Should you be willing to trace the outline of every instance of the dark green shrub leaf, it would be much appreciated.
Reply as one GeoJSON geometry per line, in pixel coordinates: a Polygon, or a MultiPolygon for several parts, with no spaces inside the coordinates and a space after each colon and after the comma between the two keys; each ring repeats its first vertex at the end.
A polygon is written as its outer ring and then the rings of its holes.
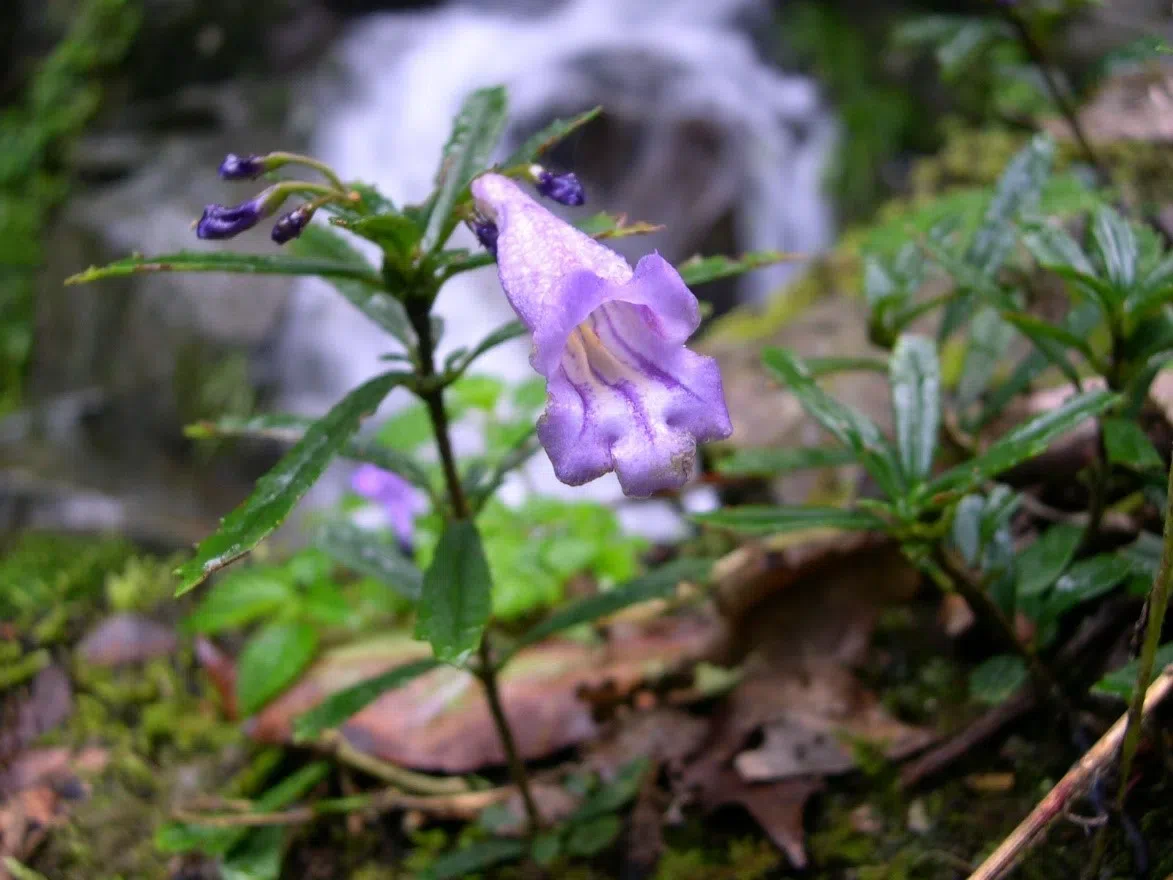
{"type": "Polygon", "coordinates": [[[294,734],[296,741],[313,741],[327,730],[339,727],[387,692],[398,688],[441,665],[437,660],[430,658],[405,664],[346,688],[331,695],[315,708],[295,719],[294,734]]]}
{"type": "Polygon", "coordinates": [[[246,569],[221,578],[208,592],[194,612],[185,621],[185,627],[192,632],[211,633],[242,626],[268,614],[295,600],[296,594],[290,579],[273,570],[246,569]]]}
{"type": "Polygon", "coordinates": [[[958,406],[964,409],[979,399],[986,390],[1003,360],[1012,338],[1012,331],[995,308],[981,308],[972,320],[957,397],[958,406]]]}
{"type": "Polygon", "coordinates": [[[925,487],[925,495],[947,492],[968,492],[984,481],[992,478],[1014,466],[1045,451],[1054,440],[1075,428],[1088,419],[1099,415],[1113,406],[1118,400],[1118,395],[1098,390],[1072,396],[1061,405],[1018,426],[993,443],[985,452],[939,476],[925,487]]]}
{"type": "Polygon", "coordinates": [[[1018,574],[1017,594],[1021,598],[1030,598],[1041,594],[1052,587],[1070,563],[1081,541],[1083,529],[1069,524],[1059,524],[1051,527],[1018,556],[1018,574]]]}
{"type": "Polygon", "coordinates": [[[738,450],[717,463],[716,470],[720,473],[732,476],[778,475],[795,471],[847,465],[855,462],[855,454],[850,450],[837,447],[829,448],[812,447],[808,448],[779,448],[738,450]]]}
{"type": "Polygon", "coordinates": [[[417,223],[406,215],[395,212],[372,215],[352,220],[335,220],[335,224],[355,234],[374,242],[386,251],[396,256],[405,263],[410,259],[414,249],[421,239],[422,233],[417,223]]]}
{"type": "Polygon", "coordinates": [[[431,643],[437,659],[460,664],[478,647],[491,610],[491,577],[479,534],[474,523],[467,521],[455,521],[446,528],[436,548],[433,560],[425,575],[415,631],[416,637],[431,643]]]}
{"type": "Polygon", "coordinates": [[[520,840],[500,838],[493,838],[488,840],[480,841],[441,856],[418,873],[419,880],[461,880],[495,865],[520,859],[525,853],[525,844],[520,840]]]}
{"type": "Polygon", "coordinates": [[[599,116],[603,108],[597,106],[568,119],[554,121],[530,137],[503,162],[501,167],[505,169],[534,162],[538,157],[580,128],[599,116]]]}
{"type": "Polygon", "coordinates": [[[200,544],[194,557],[180,566],[175,573],[181,582],[176,595],[181,595],[197,585],[209,575],[248,552],[282,522],[296,503],[320,476],[332,459],[358,429],[363,417],[374,411],[393,388],[412,378],[408,373],[387,373],[369,380],[349,394],[321,419],[313,423],[293,447],[272,470],[258,480],[255,489],[246,501],[223,520],[219,529],[200,544]]]}
{"type": "Polygon", "coordinates": [[[806,412],[815,419],[841,443],[853,451],[860,462],[876,480],[890,498],[900,497],[904,491],[895,452],[874,423],[864,415],[832,398],[817,385],[803,361],[787,350],[780,348],[766,348],[762,355],[765,366],[796,396],[806,412]]]}
{"type": "Polygon", "coordinates": [[[969,680],[969,687],[972,698],[988,705],[994,705],[1002,702],[1011,696],[1027,681],[1027,671],[1021,658],[1013,655],[997,655],[988,659],[971,672],[969,680]]]}
{"type": "Polygon", "coordinates": [[[924,336],[904,335],[898,341],[891,361],[890,380],[897,444],[904,475],[911,482],[921,482],[930,475],[937,444],[940,425],[940,366],[935,345],[924,336]]]}
{"type": "Polygon", "coordinates": [[[642,784],[644,777],[651,765],[649,759],[642,757],[630,762],[622,767],[611,782],[605,784],[586,799],[569,819],[570,823],[575,824],[589,821],[610,814],[614,814],[636,797],[642,784]]]}
{"type": "Polygon", "coordinates": [[[848,530],[881,530],[885,528],[883,520],[868,512],[841,508],[809,506],[805,507],[783,507],[750,505],[725,509],[693,516],[694,520],[702,524],[730,529],[747,534],[774,534],[818,528],[832,528],[848,530]]]}
{"type": "Polygon", "coordinates": [[[351,522],[339,520],[323,524],[313,535],[314,544],[345,568],[384,584],[408,599],[417,600],[422,591],[423,575],[416,565],[399,550],[390,537],[370,532],[351,522]]]}
{"type": "Polygon", "coordinates": [[[220,865],[220,880],[278,880],[285,849],[286,829],[278,825],[250,829],[243,839],[236,844],[220,865]]]}
{"type": "Polygon", "coordinates": [[[662,566],[634,580],[605,591],[581,598],[564,605],[522,635],[515,648],[520,648],[541,641],[558,632],[611,615],[631,605],[671,595],[682,581],[703,582],[707,577],[712,564],[710,559],[682,558],[662,566]]]}
{"type": "Polygon", "coordinates": [[[1043,605],[1042,619],[1056,620],[1063,614],[1082,603],[1098,597],[1112,590],[1133,572],[1133,562],[1123,554],[1107,553],[1081,560],[1070,567],[1056,582],[1053,589],[1046,595],[1043,605]]]}
{"type": "Polygon", "coordinates": [[[981,529],[983,514],[985,510],[985,498],[979,495],[968,495],[960,500],[955,511],[950,538],[968,566],[976,567],[983,544],[981,529]]]}
{"type": "Polygon", "coordinates": [[[484,169],[497,146],[507,118],[507,101],[505,89],[500,86],[476,90],[466,98],[456,118],[453,130],[442,154],[441,165],[436,178],[437,189],[431,203],[421,248],[428,253],[443,245],[455,227],[454,208],[465,195],[468,186],[474,177],[484,169]]]}
{"type": "MultiPolygon", "coordinates": [[[[1001,317],[1042,348],[1046,342],[1053,342],[1062,347],[1077,350],[1091,365],[1098,365],[1099,361],[1091,347],[1087,337],[1073,332],[1061,326],[1056,325],[1027,314],[1003,312],[1001,317]]],[[[1054,360],[1054,356],[1049,356],[1049,360],[1054,360]]]]}
{"type": "Polygon", "coordinates": [[[249,639],[239,657],[236,689],[240,712],[245,717],[253,714],[294,681],[314,657],[318,646],[318,636],[314,627],[304,622],[275,622],[266,626],[249,639]]]}
{"type": "Polygon", "coordinates": [[[571,829],[566,841],[566,850],[572,855],[582,858],[589,858],[605,850],[614,843],[622,829],[621,821],[617,815],[605,815],[574,825],[571,829]]]}
{"type": "Polygon", "coordinates": [[[1101,423],[1103,438],[1108,456],[1110,462],[1137,470],[1163,470],[1164,464],[1151,440],[1138,423],[1130,419],[1116,418],[1105,418],[1101,423]]]}
{"type": "MultiPolygon", "coordinates": [[[[1109,673],[1093,687],[1093,691],[1131,701],[1139,672],[1139,660],[1135,660],[1109,673]]],[[[1158,648],[1154,659],[1153,674],[1154,678],[1173,663],[1173,641],[1158,648]]]]}
{"type": "Polygon", "coordinates": [[[981,225],[976,232],[966,255],[966,262],[978,269],[983,275],[990,276],[998,272],[1014,247],[1016,233],[1013,222],[1020,214],[1033,210],[1051,173],[1055,149],[1052,139],[1044,135],[1037,135],[1011,159],[996,185],[994,194],[987,208],[981,225]]]}

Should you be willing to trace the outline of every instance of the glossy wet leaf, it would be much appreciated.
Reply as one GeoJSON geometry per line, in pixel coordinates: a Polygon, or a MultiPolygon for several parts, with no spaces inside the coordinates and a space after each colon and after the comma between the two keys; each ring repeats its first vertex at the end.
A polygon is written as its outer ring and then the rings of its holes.
{"type": "Polygon", "coordinates": [[[443,245],[454,227],[453,209],[466,194],[468,185],[477,174],[484,170],[497,146],[507,119],[507,101],[505,89],[499,86],[475,90],[466,98],[457,116],[449,139],[443,150],[441,164],[436,181],[436,190],[430,209],[421,246],[425,253],[443,245]]]}
{"type": "Polygon", "coordinates": [[[696,256],[677,264],[676,268],[687,285],[698,285],[722,278],[740,275],[758,268],[785,262],[792,262],[804,259],[803,255],[786,253],[775,251],[759,251],[746,253],[736,258],[720,256],[702,257],[696,256]]]}
{"type": "Polygon", "coordinates": [[[921,481],[930,475],[937,444],[940,425],[940,396],[941,374],[936,348],[932,341],[922,336],[904,335],[898,341],[891,359],[890,381],[897,445],[903,472],[910,481],[921,481]]]}
{"type": "Polygon", "coordinates": [[[339,520],[324,524],[314,534],[314,544],[346,568],[384,584],[408,599],[417,600],[422,592],[423,574],[413,561],[404,555],[389,536],[372,533],[353,523],[339,520]]]}
{"type": "Polygon", "coordinates": [[[1092,226],[1092,241],[1109,279],[1115,287],[1116,298],[1123,299],[1136,282],[1139,253],[1137,239],[1129,222],[1110,206],[1102,205],[1095,213],[1092,226]]]}
{"type": "Polygon", "coordinates": [[[925,495],[951,491],[965,492],[1026,460],[1041,454],[1057,439],[1086,421],[1105,412],[1118,401],[1118,396],[1106,391],[1097,390],[1074,395],[1059,406],[1016,427],[997,440],[984,452],[969,461],[955,467],[937,477],[925,487],[925,495]]]}
{"type": "Polygon", "coordinates": [[[1011,328],[1001,317],[996,308],[980,308],[971,321],[963,368],[957,391],[957,405],[964,409],[979,399],[987,389],[998,368],[1003,361],[1013,335],[1011,328]]]}
{"type": "Polygon", "coordinates": [[[724,509],[715,512],[695,515],[693,520],[706,525],[725,528],[748,534],[777,534],[819,528],[831,528],[847,530],[862,530],[883,529],[885,525],[883,521],[869,512],[830,507],[805,506],[783,507],[749,505],[724,509]]]}
{"type": "Polygon", "coordinates": [[[239,659],[236,691],[240,710],[243,716],[251,715],[291,684],[313,659],[318,647],[318,634],[314,626],[303,622],[272,622],[248,639],[239,659]]]}
{"type": "Polygon", "coordinates": [[[966,255],[966,261],[986,275],[991,275],[999,270],[1014,247],[1016,232],[1012,221],[1024,212],[1031,210],[1037,205],[1043,188],[1050,176],[1054,158],[1055,146],[1053,140],[1045,135],[1037,135],[1009,161],[996,185],[995,191],[966,255]]]}
{"type": "MultiPolygon", "coordinates": [[[[1001,317],[1042,348],[1047,342],[1056,344],[1062,348],[1073,349],[1083,355],[1089,363],[1097,364],[1098,360],[1086,336],[1027,314],[1004,312],[1001,317]]],[[[1049,359],[1054,360],[1053,354],[1049,359]]]]}
{"type": "Polygon", "coordinates": [[[348,221],[336,221],[336,225],[341,226],[351,232],[372,241],[401,258],[409,258],[421,237],[421,229],[410,217],[400,213],[393,212],[377,214],[348,221]]]}
{"type": "Polygon", "coordinates": [[[1020,599],[1041,595],[1055,583],[1071,562],[1082,538],[1083,529],[1074,525],[1058,524],[1050,527],[1032,544],[1019,554],[1017,568],[1018,573],[1017,594],[1020,599]]]}
{"type": "Polygon", "coordinates": [[[716,472],[732,476],[779,475],[796,471],[841,466],[853,463],[857,459],[851,450],[838,447],[810,447],[806,448],[781,448],[736,450],[732,455],[720,460],[716,466],[716,472]]]}
{"type": "Polygon", "coordinates": [[[439,661],[462,663],[479,645],[491,611],[491,576],[476,525],[469,521],[456,521],[447,526],[436,548],[432,562],[425,574],[415,630],[416,637],[430,642],[439,661]]]}
{"type": "Polygon", "coordinates": [[[603,110],[602,106],[597,106],[568,119],[557,119],[526,139],[500,166],[505,169],[534,162],[541,155],[577,130],[598,117],[603,110]]]}
{"type": "Polygon", "coordinates": [[[223,251],[182,251],[150,258],[139,256],[125,258],[101,267],[92,267],[65,280],[65,284],[80,284],[108,278],[145,273],[170,272],[205,272],[299,276],[319,276],[331,279],[343,279],[377,287],[382,279],[367,263],[347,260],[302,258],[285,254],[248,254],[223,251]]]}
{"type": "Polygon", "coordinates": [[[294,741],[312,741],[325,731],[339,726],[383,695],[440,666],[439,662],[431,657],[402,665],[330,695],[318,706],[297,718],[294,723],[294,741]]]}
{"type": "Polygon", "coordinates": [[[524,633],[517,642],[518,648],[538,642],[564,630],[609,616],[631,605],[671,595],[682,581],[703,582],[707,577],[712,564],[711,560],[684,558],[667,564],[629,582],[601,592],[569,602],[553,612],[547,618],[524,633]]]}
{"type": "Polygon", "coordinates": [[[1130,419],[1118,418],[1108,418],[1101,421],[1101,427],[1108,458],[1111,463],[1142,471],[1148,470],[1157,471],[1163,470],[1164,464],[1152,441],[1137,422],[1130,419]]]}
{"type": "Polygon", "coordinates": [[[816,384],[804,362],[790,351],[780,348],[766,348],[762,356],[764,364],[788,390],[796,396],[806,412],[817,421],[841,443],[853,451],[859,461],[877,481],[890,498],[899,497],[904,491],[895,452],[874,423],[866,416],[834,399],[816,384]]]}
{"type": "Polygon", "coordinates": [[[237,559],[252,549],[287,517],[293,507],[321,475],[330,462],[357,431],[363,418],[374,411],[392,389],[411,378],[407,373],[386,373],[371,379],[350,393],[321,419],[313,423],[298,441],[269,472],[259,479],[250,497],[222,521],[218,530],[200,544],[194,557],[181,565],[175,573],[181,582],[176,595],[181,595],[196,586],[210,574],[237,559]]]}

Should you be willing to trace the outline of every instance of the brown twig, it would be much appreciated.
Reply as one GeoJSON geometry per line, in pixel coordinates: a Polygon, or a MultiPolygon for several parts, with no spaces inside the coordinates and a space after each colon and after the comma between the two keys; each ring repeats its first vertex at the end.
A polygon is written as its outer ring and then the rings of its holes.
{"type": "MultiPolygon", "coordinates": [[[[1115,757],[1124,739],[1129,716],[1125,713],[1108,731],[1050,791],[1028,816],[981,865],[968,880],[998,880],[1006,875],[1026,852],[1045,832],[1053,820],[1064,813],[1070,804],[1088,788],[1098,774],[1105,770],[1115,757]]],[[[1173,669],[1167,669],[1153,683],[1144,694],[1142,717],[1147,716],[1173,689],[1173,669]]]]}

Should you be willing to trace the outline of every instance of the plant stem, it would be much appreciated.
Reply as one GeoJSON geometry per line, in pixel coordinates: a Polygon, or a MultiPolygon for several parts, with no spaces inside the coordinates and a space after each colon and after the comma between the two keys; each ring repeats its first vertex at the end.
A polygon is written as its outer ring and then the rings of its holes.
{"type": "MultiPolygon", "coordinates": [[[[1153,677],[1153,670],[1173,582],[1173,467],[1171,467],[1167,489],[1167,500],[1164,525],[1162,559],[1146,602],[1147,620],[1144,624],[1144,635],[1133,696],[1129,707],[1120,755],[1118,790],[1115,803],[1117,811],[1122,811],[1126,799],[1132,763],[1140,741],[1146,691],[1153,677]]],[[[1098,831],[1093,854],[1093,872],[1103,859],[1107,843],[1107,824],[1098,831]]]]}
{"type": "MultiPolygon", "coordinates": [[[[471,513],[458,472],[450,435],[450,428],[443,398],[443,387],[428,382],[435,377],[434,342],[431,328],[430,309],[431,298],[408,299],[405,306],[418,339],[420,375],[424,389],[419,395],[428,409],[436,440],[447,489],[452,517],[457,520],[471,519],[471,513]]],[[[502,703],[497,678],[498,670],[493,662],[487,634],[483,632],[479,648],[480,663],[474,672],[482,683],[493,719],[506,756],[511,777],[522,797],[531,836],[541,830],[542,821],[531,788],[526,768],[517,749],[515,739],[502,703]]]]}
{"type": "Polygon", "coordinates": [[[955,562],[945,550],[938,553],[938,563],[951,578],[956,589],[977,616],[998,633],[1007,648],[1022,659],[1035,686],[1041,697],[1054,701],[1069,719],[1074,719],[1074,711],[1067,700],[1057,678],[1043,662],[1032,648],[1019,639],[1012,622],[991,598],[981,583],[975,579],[962,565],[955,562]]]}
{"type": "Polygon", "coordinates": [[[1020,44],[1032,62],[1038,69],[1053,102],[1067,123],[1086,160],[1094,169],[1102,184],[1110,184],[1111,177],[1106,165],[1101,161],[1084,130],[1077,111],[1055,77],[1045,51],[1034,35],[1029,24],[1018,11],[1007,5],[1001,5],[1002,14],[1015,31],[1020,44]]]}

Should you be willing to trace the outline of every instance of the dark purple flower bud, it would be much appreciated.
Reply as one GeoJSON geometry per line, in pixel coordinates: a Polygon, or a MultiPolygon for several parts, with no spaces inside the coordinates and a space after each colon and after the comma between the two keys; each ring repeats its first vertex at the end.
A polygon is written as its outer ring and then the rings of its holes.
{"type": "Polygon", "coordinates": [[[585,204],[585,192],[583,186],[574,173],[556,174],[544,169],[537,172],[535,176],[536,188],[541,195],[566,206],[579,206],[585,204]]]}
{"type": "Polygon", "coordinates": [[[274,242],[281,245],[299,236],[312,217],[314,212],[309,206],[304,204],[279,218],[272,230],[271,237],[274,242]]]}
{"type": "Polygon", "coordinates": [[[273,214],[284,201],[288,194],[287,190],[275,185],[264,190],[252,199],[233,206],[227,206],[214,204],[206,206],[197,226],[197,236],[202,239],[226,239],[231,238],[255,226],[260,220],[273,214]]]}
{"type": "Polygon", "coordinates": [[[477,220],[473,226],[473,230],[482,246],[495,257],[497,256],[497,242],[499,233],[497,225],[490,221],[477,220]]]}
{"type": "Polygon", "coordinates": [[[226,157],[219,168],[219,176],[226,180],[248,180],[255,179],[268,170],[263,156],[253,154],[242,156],[230,153],[226,157]]]}

